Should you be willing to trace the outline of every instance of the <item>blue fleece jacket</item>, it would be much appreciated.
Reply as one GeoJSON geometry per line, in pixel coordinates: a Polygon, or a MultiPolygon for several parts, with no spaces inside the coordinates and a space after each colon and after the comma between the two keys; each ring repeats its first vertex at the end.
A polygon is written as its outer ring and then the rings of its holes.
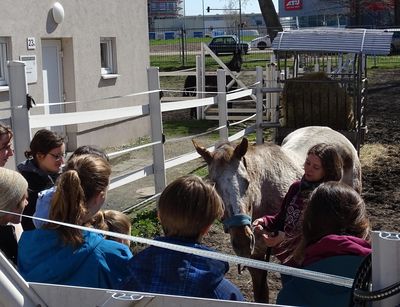
{"type": "MultiPolygon", "coordinates": [[[[239,289],[223,277],[229,268],[228,263],[212,259],[199,256],[151,246],[141,252],[131,259],[128,269],[130,274],[124,287],[125,290],[187,296],[220,299],[228,300],[243,301],[244,299],[239,289]]],[[[183,240],[178,238],[162,237],[155,240],[206,250],[211,250],[206,247],[197,243],[183,240]]]]}
{"type": "MultiPolygon", "coordinates": [[[[35,217],[47,219],[49,218],[49,213],[51,205],[51,201],[56,189],[57,188],[53,187],[52,188],[42,191],[38,194],[38,197],[36,203],[36,207],[35,211],[33,215],[35,217]]],[[[37,229],[43,227],[43,226],[46,222],[38,220],[33,219],[33,223],[37,229]]]]}
{"type": "Polygon", "coordinates": [[[100,288],[115,289],[120,289],[122,281],[126,278],[128,273],[126,269],[128,261],[133,257],[128,247],[115,241],[106,240],[100,235],[95,233],[83,231],[84,242],[80,247],[74,250],[72,246],[63,244],[56,230],[40,229],[23,232],[19,242],[18,259],[18,268],[20,273],[27,281],[100,288]]]}

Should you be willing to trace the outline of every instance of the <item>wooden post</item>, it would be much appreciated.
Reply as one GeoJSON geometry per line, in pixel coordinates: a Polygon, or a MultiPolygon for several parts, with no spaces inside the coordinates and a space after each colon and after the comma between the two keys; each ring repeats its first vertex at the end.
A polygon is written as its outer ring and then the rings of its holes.
{"type": "Polygon", "coordinates": [[[29,112],[26,105],[27,86],[25,72],[25,64],[20,61],[10,61],[8,64],[10,96],[11,116],[11,124],[14,135],[14,153],[16,166],[21,162],[25,160],[24,152],[30,144],[31,136],[31,131],[29,123],[29,112]]]}
{"type": "MultiPolygon", "coordinates": [[[[206,89],[206,84],[205,75],[206,71],[205,64],[205,55],[204,44],[201,44],[201,73],[202,71],[201,79],[201,83],[202,87],[201,88],[202,96],[200,97],[204,98],[206,97],[206,93],[205,95],[206,89]]],[[[205,119],[205,106],[202,106],[201,109],[201,119],[205,119]]]]}
{"type": "MultiPolygon", "coordinates": [[[[201,62],[201,57],[200,55],[196,55],[196,89],[197,95],[196,93],[196,98],[203,98],[203,94],[204,95],[202,91],[203,87],[203,77],[202,79],[203,72],[201,66],[202,66],[201,62]]],[[[198,119],[198,120],[202,118],[202,107],[196,107],[196,119],[198,119]]]]}
{"type": "Polygon", "coordinates": [[[256,83],[257,81],[256,90],[256,98],[257,96],[256,104],[256,143],[258,144],[262,144],[263,142],[263,129],[261,125],[263,121],[263,94],[261,90],[263,86],[263,68],[257,65],[256,70],[256,83]]]}
{"type": "Polygon", "coordinates": [[[227,128],[228,120],[227,108],[226,87],[226,78],[225,71],[222,69],[218,69],[217,72],[217,83],[218,93],[217,97],[219,113],[219,126],[227,126],[219,131],[220,139],[223,140],[228,140],[228,126],[227,128]]]}
{"type": "MultiPolygon", "coordinates": [[[[153,145],[153,164],[155,187],[155,193],[162,192],[166,185],[166,177],[165,160],[163,138],[163,131],[160,96],[159,92],[149,93],[149,104],[150,114],[151,128],[152,142],[161,142],[158,144],[153,145]]],[[[150,67],[147,71],[148,75],[148,86],[150,91],[160,89],[159,76],[158,68],[154,67],[150,67]]]]}

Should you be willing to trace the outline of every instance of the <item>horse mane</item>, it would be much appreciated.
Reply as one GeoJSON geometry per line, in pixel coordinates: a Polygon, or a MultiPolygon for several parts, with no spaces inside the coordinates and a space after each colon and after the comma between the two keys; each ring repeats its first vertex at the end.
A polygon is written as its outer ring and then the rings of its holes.
{"type": "Polygon", "coordinates": [[[234,145],[232,142],[226,141],[219,141],[215,146],[215,150],[213,153],[213,159],[217,161],[222,162],[229,163],[232,159],[234,156],[234,145]]]}

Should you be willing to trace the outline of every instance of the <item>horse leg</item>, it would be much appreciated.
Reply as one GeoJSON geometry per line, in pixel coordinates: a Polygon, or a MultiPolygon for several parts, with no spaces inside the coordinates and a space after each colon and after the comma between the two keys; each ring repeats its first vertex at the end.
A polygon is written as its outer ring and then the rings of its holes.
{"type": "MultiPolygon", "coordinates": [[[[196,96],[196,77],[194,76],[187,76],[184,83],[184,88],[183,97],[192,97],[196,96]]],[[[195,119],[197,118],[197,111],[195,107],[190,109],[190,118],[195,119]]]]}
{"type": "Polygon", "coordinates": [[[249,271],[252,279],[253,287],[254,301],[260,303],[268,303],[269,301],[269,289],[267,281],[267,271],[253,268],[248,268],[249,271]]]}
{"type": "MultiPolygon", "coordinates": [[[[252,280],[253,284],[253,290],[254,298],[255,302],[264,303],[269,303],[269,288],[267,280],[268,271],[252,268],[248,268],[251,275],[252,280]]],[[[264,245],[259,235],[257,233],[255,236],[255,247],[251,256],[251,259],[259,260],[268,262],[272,253],[272,249],[264,245]]]]}

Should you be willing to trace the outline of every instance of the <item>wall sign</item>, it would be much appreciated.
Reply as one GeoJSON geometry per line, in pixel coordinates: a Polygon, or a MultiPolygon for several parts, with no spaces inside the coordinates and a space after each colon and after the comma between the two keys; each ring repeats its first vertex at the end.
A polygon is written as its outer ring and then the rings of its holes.
{"type": "Polygon", "coordinates": [[[302,0],[285,0],[284,5],[285,10],[289,11],[294,10],[301,10],[302,8],[302,0]]]}
{"type": "Polygon", "coordinates": [[[37,72],[36,55],[21,55],[19,60],[25,63],[25,69],[26,81],[28,84],[37,82],[37,72]]]}
{"type": "Polygon", "coordinates": [[[28,37],[27,40],[27,49],[30,50],[34,50],[36,49],[36,45],[35,38],[33,37],[28,37]]]}

